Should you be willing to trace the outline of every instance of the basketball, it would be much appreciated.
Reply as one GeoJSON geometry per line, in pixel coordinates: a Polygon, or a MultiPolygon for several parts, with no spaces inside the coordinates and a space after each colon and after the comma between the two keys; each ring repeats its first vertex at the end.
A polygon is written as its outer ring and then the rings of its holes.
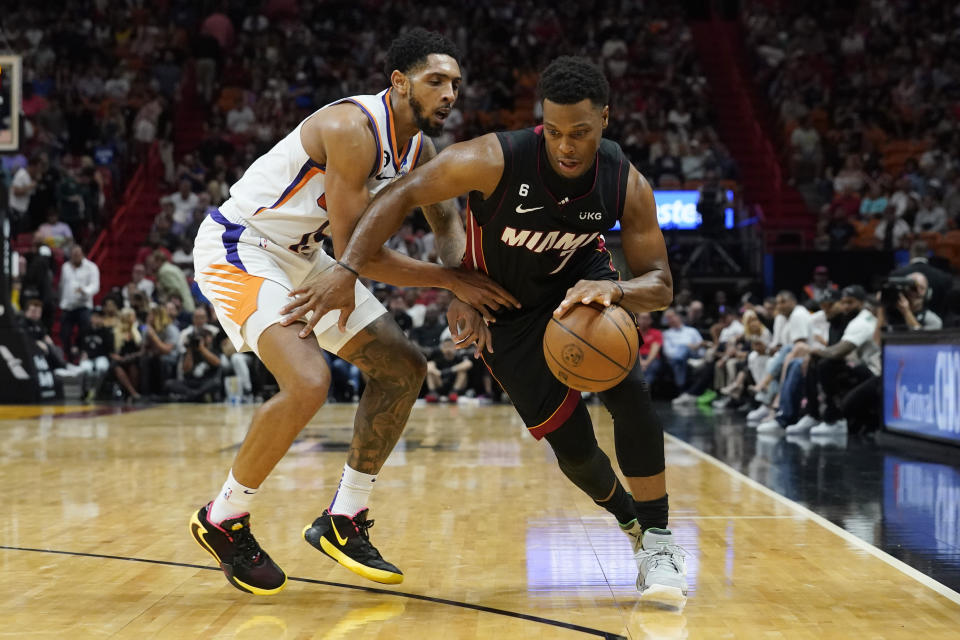
{"type": "Polygon", "coordinates": [[[550,317],[543,339],[544,356],[551,371],[561,382],[570,387],[581,391],[596,392],[607,390],[622,381],[633,367],[638,356],[639,344],[638,332],[632,315],[618,305],[609,306],[576,304],[563,318],[550,317]]]}

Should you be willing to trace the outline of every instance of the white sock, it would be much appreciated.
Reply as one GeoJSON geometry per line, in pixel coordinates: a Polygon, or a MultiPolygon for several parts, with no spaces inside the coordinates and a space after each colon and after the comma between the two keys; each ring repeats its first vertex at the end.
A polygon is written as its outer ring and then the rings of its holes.
{"type": "Polygon", "coordinates": [[[227,518],[249,512],[254,497],[258,490],[247,487],[239,483],[235,478],[231,468],[228,478],[224,484],[220,493],[213,502],[208,514],[208,520],[213,523],[218,524],[227,518]]]}
{"type": "Polygon", "coordinates": [[[366,506],[377,476],[356,471],[345,464],[339,486],[329,510],[333,514],[343,514],[352,517],[366,506]]]}

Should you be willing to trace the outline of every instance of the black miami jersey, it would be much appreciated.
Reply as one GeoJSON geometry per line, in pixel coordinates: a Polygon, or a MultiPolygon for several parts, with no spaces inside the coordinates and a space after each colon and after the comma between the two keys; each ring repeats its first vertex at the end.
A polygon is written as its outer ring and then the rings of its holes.
{"type": "Polygon", "coordinates": [[[579,181],[582,193],[562,194],[547,185],[558,183],[558,177],[548,163],[541,127],[496,134],[503,150],[504,162],[503,174],[496,189],[485,200],[479,192],[470,193],[467,220],[467,245],[465,265],[483,271],[517,297],[525,311],[560,302],[567,289],[581,279],[617,279],[603,236],[623,215],[630,164],[617,143],[602,139],[593,167],[579,181]]]}

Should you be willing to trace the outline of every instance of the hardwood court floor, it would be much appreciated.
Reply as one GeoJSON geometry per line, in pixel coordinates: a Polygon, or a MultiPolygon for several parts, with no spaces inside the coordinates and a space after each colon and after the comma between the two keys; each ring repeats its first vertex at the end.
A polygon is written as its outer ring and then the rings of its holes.
{"type": "MultiPolygon", "coordinates": [[[[672,529],[688,552],[690,599],[681,613],[638,606],[634,586],[636,571],[627,541],[612,521],[560,475],[548,447],[527,436],[511,407],[428,406],[415,408],[404,438],[383,470],[372,499],[373,541],[407,575],[403,585],[381,588],[341,568],[302,541],[299,531],[328,503],[337,482],[351,431],[352,405],[328,405],[304,433],[261,490],[252,521],[257,537],[292,578],[284,593],[264,599],[232,589],[188,534],[188,516],[219,489],[252,412],[252,407],[164,405],[133,412],[101,415],[83,407],[56,410],[13,408],[0,409],[0,478],[4,506],[0,527],[0,638],[236,638],[240,639],[575,638],[951,638],[960,626],[960,601],[953,592],[939,593],[685,444],[670,438],[667,450],[672,529]]],[[[592,408],[602,445],[612,453],[610,420],[604,411],[592,408]]]]}

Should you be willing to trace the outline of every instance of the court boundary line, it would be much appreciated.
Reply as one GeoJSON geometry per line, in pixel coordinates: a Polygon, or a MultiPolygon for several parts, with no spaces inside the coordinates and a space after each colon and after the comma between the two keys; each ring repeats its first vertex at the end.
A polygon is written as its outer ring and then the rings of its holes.
{"type": "Polygon", "coordinates": [[[730,475],[735,477],[754,489],[783,505],[801,514],[827,530],[918,582],[922,585],[938,593],[956,604],[960,604],[960,594],[947,586],[844,529],[819,514],[760,483],[722,461],[679,438],[668,433],[664,433],[665,437],[682,448],[730,475]]]}
{"type": "MultiPolygon", "coordinates": [[[[470,603],[407,592],[307,578],[288,576],[288,581],[293,581],[365,592],[381,595],[387,595],[462,608],[519,619],[578,632],[602,638],[606,640],[628,640],[625,636],[575,624],[538,616],[470,603]]],[[[0,545],[0,550],[20,551],[102,559],[119,560],[220,572],[220,568],[216,567],[171,561],[93,553],[51,549],[29,548],[4,545],[0,545]]]]}

